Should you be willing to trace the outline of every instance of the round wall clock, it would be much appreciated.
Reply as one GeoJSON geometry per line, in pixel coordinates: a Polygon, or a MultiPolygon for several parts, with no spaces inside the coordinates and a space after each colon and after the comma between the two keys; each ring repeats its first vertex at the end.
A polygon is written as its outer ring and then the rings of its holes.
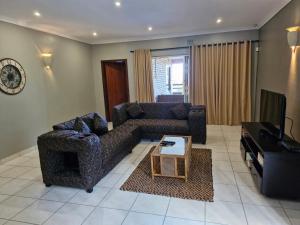
{"type": "Polygon", "coordinates": [[[5,59],[0,60],[0,90],[7,94],[12,95],[13,95],[17,94],[21,92],[25,86],[26,82],[26,77],[25,72],[23,68],[18,62],[14,60],[9,58],[5,58],[5,59]]]}

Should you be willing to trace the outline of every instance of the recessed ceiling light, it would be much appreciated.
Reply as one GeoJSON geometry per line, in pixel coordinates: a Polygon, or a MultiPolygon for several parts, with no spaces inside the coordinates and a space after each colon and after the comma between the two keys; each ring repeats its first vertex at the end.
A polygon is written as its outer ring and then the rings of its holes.
{"type": "Polygon", "coordinates": [[[34,15],[37,17],[40,17],[41,16],[40,12],[36,11],[34,11],[34,15]]]}
{"type": "Polygon", "coordinates": [[[98,35],[97,32],[93,32],[93,34],[92,32],[93,36],[97,36],[98,35]]]}
{"type": "Polygon", "coordinates": [[[149,26],[148,29],[148,31],[152,31],[153,30],[152,26],[149,26]]]}
{"type": "Polygon", "coordinates": [[[116,1],[115,4],[118,8],[119,7],[121,6],[121,2],[120,1],[116,1]]]}
{"type": "Polygon", "coordinates": [[[222,21],[221,17],[220,19],[219,17],[216,22],[216,23],[220,24],[222,21]]]}

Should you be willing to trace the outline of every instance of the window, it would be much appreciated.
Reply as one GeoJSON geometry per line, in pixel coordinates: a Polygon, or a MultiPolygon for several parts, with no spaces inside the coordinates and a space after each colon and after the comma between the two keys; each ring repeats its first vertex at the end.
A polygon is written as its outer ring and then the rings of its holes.
{"type": "Polygon", "coordinates": [[[177,56],[155,57],[152,58],[153,80],[154,91],[155,99],[156,99],[158,95],[183,95],[187,98],[187,84],[188,84],[187,80],[189,68],[189,56],[177,56]]]}

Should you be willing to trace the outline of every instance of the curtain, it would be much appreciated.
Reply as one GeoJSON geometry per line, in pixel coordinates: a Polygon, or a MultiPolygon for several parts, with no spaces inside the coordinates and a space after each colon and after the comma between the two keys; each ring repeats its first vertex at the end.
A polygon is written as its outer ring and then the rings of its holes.
{"type": "Polygon", "coordinates": [[[251,41],[243,41],[245,42],[224,43],[208,45],[193,46],[191,50],[191,73],[189,87],[190,101],[194,104],[202,104],[207,106],[207,119],[208,124],[231,125],[238,125],[242,122],[251,121],[251,63],[251,41]]]}
{"type": "Polygon", "coordinates": [[[133,55],[134,59],[134,72],[136,95],[136,100],[139,102],[154,102],[153,80],[152,75],[152,59],[150,50],[142,49],[138,49],[140,50],[135,50],[133,55]]]}

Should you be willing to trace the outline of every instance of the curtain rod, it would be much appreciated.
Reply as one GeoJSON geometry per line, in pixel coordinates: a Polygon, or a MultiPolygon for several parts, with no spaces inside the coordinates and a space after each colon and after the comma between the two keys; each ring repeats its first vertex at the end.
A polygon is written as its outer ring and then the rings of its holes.
{"type": "MultiPolygon", "coordinates": [[[[151,52],[160,51],[176,50],[177,49],[186,49],[192,46],[182,46],[180,47],[165,48],[155,49],[150,49],[151,52]]],[[[238,43],[236,42],[225,42],[223,43],[218,43],[210,44],[206,44],[209,46],[221,44],[226,44],[226,43],[230,45],[230,44],[234,43],[238,43]]],[[[258,40],[251,40],[252,43],[256,43],[260,41],[258,40]]],[[[244,43],[244,41],[239,41],[239,43],[244,43]]],[[[131,50],[130,53],[133,53],[134,51],[135,50],[131,50]]]]}

